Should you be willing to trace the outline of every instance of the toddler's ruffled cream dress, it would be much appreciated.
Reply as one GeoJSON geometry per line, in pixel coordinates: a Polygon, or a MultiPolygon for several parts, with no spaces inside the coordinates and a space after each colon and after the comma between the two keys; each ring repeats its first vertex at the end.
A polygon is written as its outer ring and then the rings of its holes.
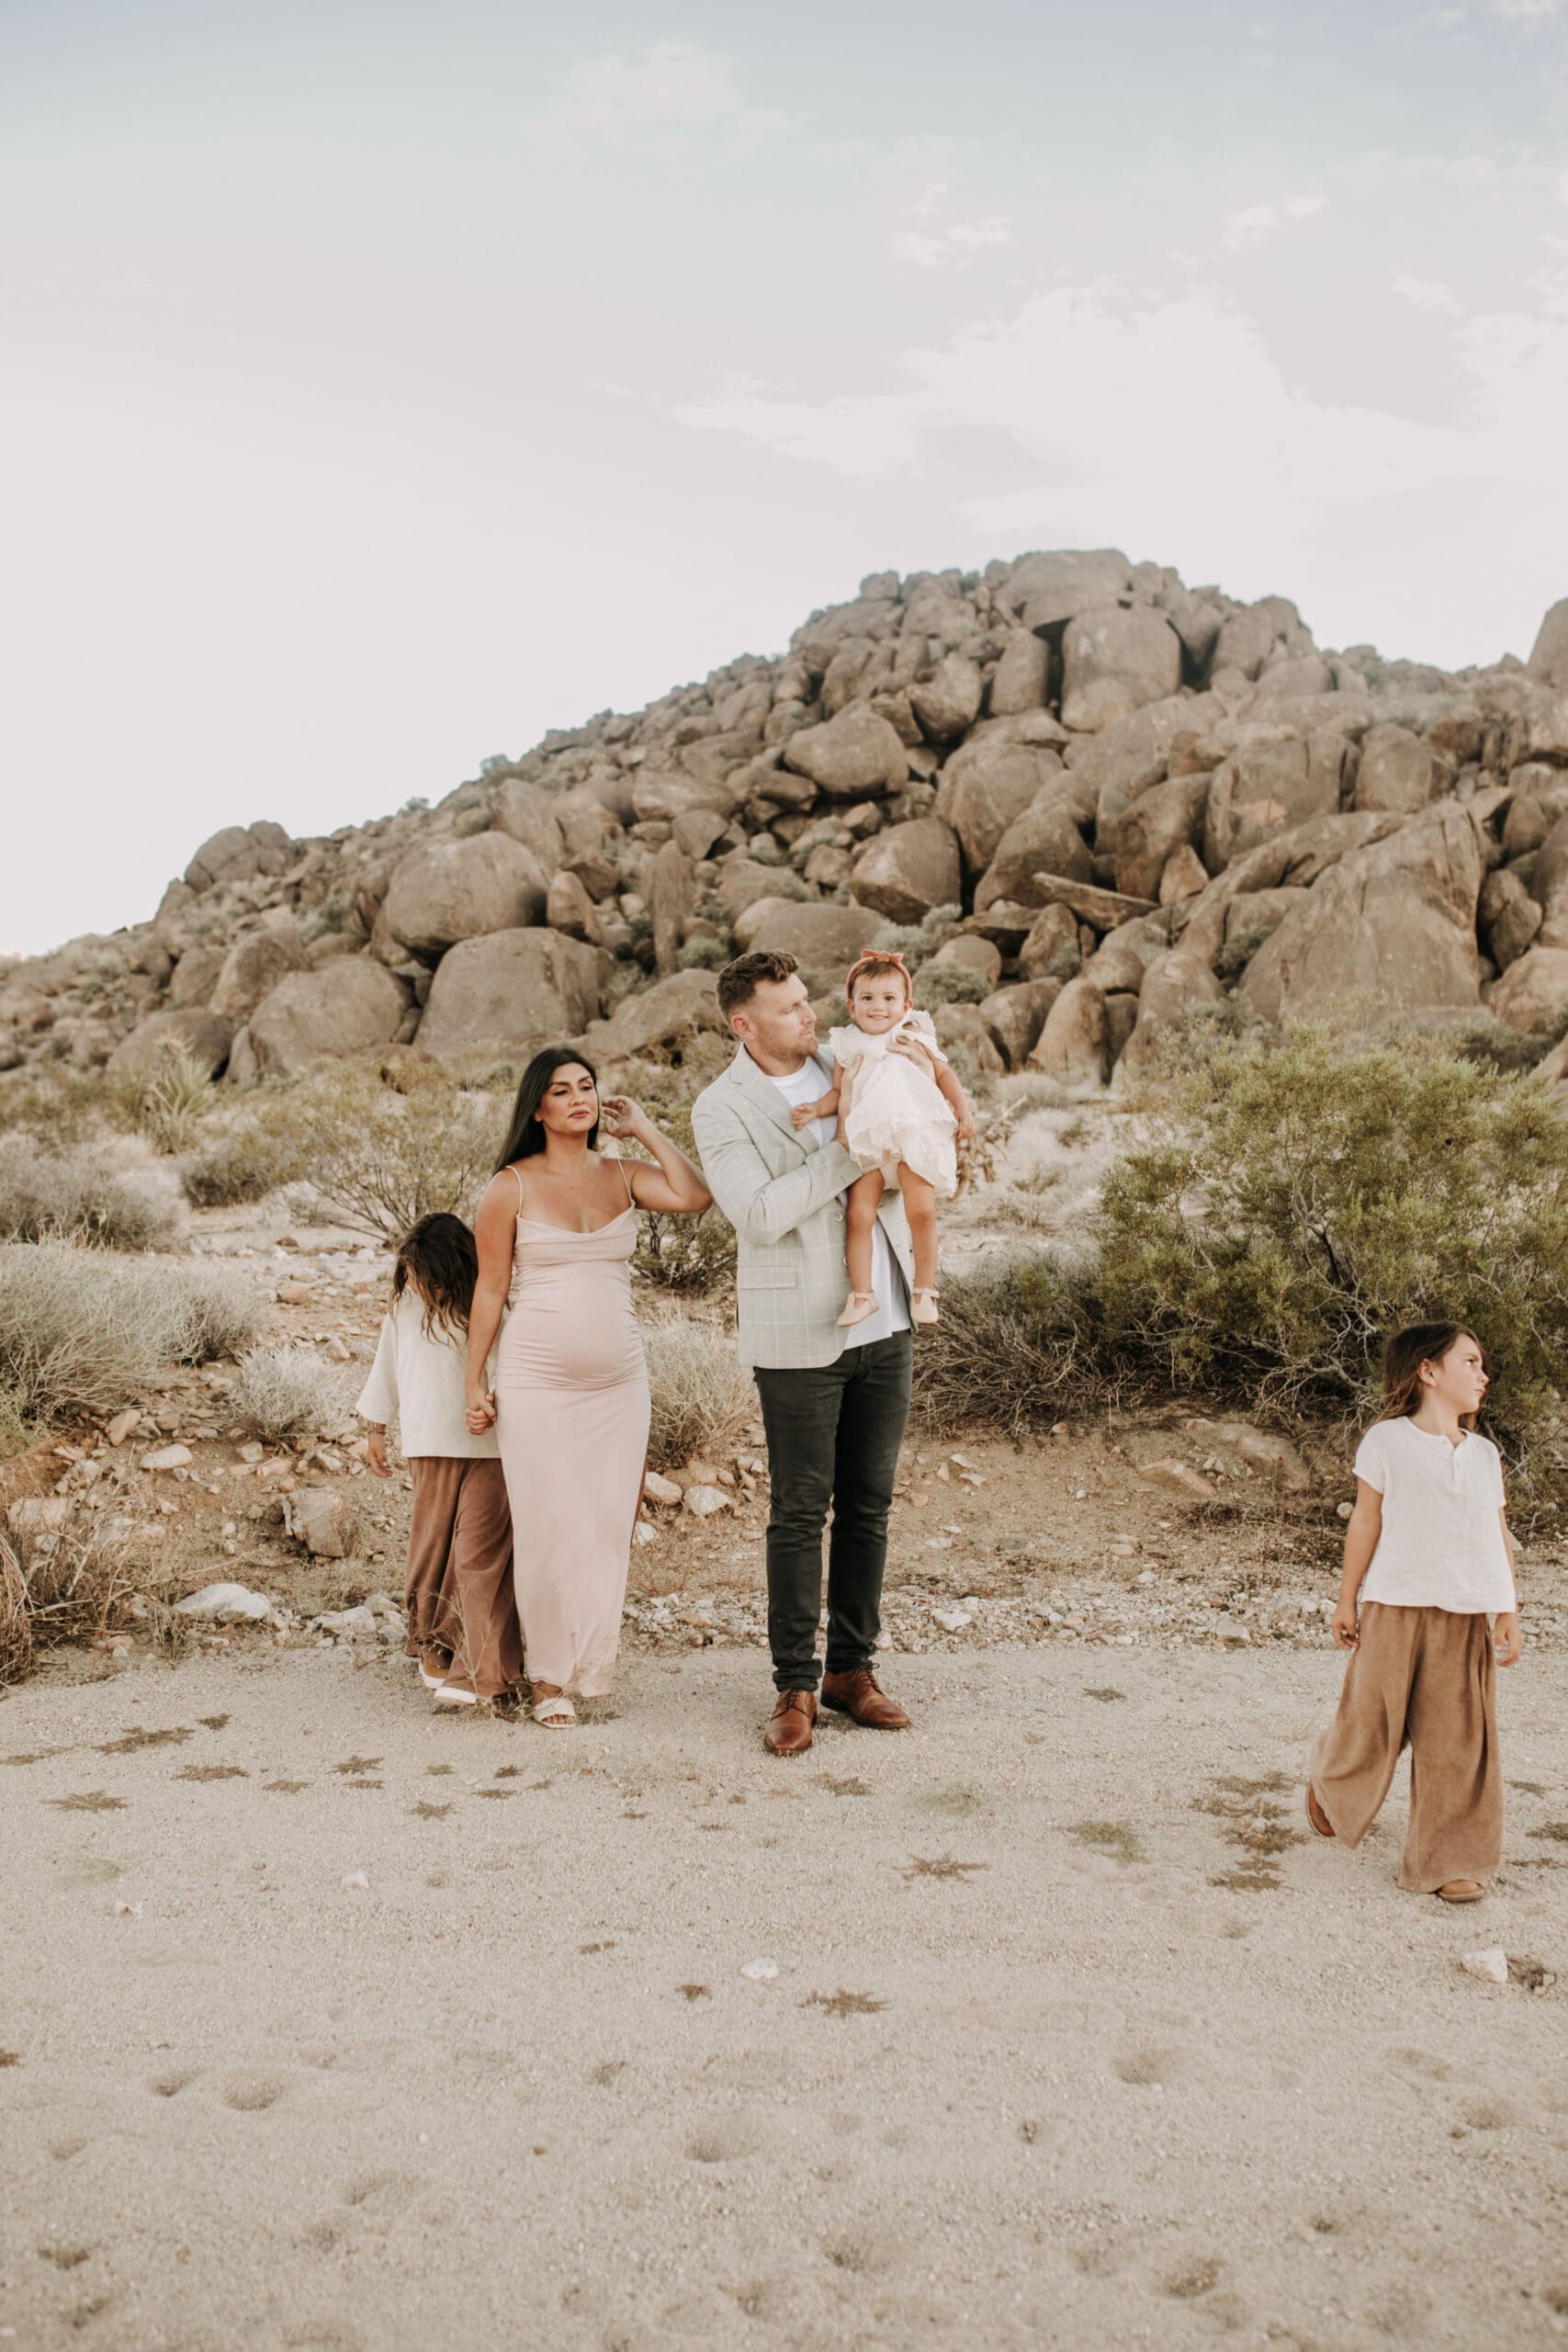
{"type": "Polygon", "coordinates": [[[828,1045],[840,1076],[860,1057],[845,1125],[846,1146],[864,1171],[880,1168],[889,1186],[897,1187],[899,1163],[931,1182],[939,1197],[952,1197],[957,1183],[954,1114],[925,1069],[907,1056],[891,1054],[888,1049],[901,1034],[912,1035],[938,1061],[945,1062],[930,1013],[911,1008],[893,1027],[880,1035],[868,1035],[853,1025],[832,1028],[828,1045]]]}

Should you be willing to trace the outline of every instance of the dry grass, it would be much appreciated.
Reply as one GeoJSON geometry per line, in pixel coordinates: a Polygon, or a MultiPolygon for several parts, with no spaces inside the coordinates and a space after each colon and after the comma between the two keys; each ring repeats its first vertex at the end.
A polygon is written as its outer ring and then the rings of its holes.
{"type": "Polygon", "coordinates": [[[342,1377],[305,1346],[273,1346],[255,1349],[242,1359],[227,1403],[233,1419],[251,1436],[268,1443],[294,1443],[340,1429],[351,1414],[351,1401],[342,1377]]]}
{"type": "Polygon", "coordinates": [[[680,1464],[694,1453],[721,1455],[735,1445],[757,1408],[750,1375],[737,1363],[733,1344],[727,1335],[673,1317],[644,1327],[652,1403],[649,1452],[652,1462],[680,1464]]]}
{"type": "Polygon", "coordinates": [[[61,1152],[51,1151],[36,1136],[18,1133],[0,1136],[0,1242],[66,1239],[105,1249],[143,1250],[167,1247],[179,1233],[185,1212],[179,1185],[170,1171],[154,1166],[136,1142],[85,1143],[61,1152]]]}
{"type": "Polygon", "coordinates": [[[170,1362],[197,1362],[241,1346],[258,1325],[262,1310],[259,1294],[238,1269],[187,1261],[164,1261],[79,1250],[60,1241],[0,1247],[0,1388],[8,1394],[13,1417],[46,1423],[69,1415],[107,1416],[132,1402],[162,1375],[170,1362]]]}
{"type": "Polygon", "coordinates": [[[17,1536],[14,1542],[0,1534],[0,1683],[18,1683],[31,1670],[39,1650],[61,1643],[92,1641],[122,1621],[134,1586],[134,1569],[102,1513],[83,1503],[58,1530],[17,1536]]]}

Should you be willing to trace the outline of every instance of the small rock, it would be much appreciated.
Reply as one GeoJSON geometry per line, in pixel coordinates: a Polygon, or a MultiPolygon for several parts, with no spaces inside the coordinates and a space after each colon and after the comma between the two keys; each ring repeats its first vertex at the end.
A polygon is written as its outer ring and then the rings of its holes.
{"type": "Polygon", "coordinates": [[[1502,1984],[1508,1983],[1508,1966],[1506,1954],[1501,1946],[1479,1950],[1461,1955],[1459,1964],[1464,1972],[1481,1980],[1502,1984]]]}
{"type": "Polygon", "coordinates": [[[689,1484],[712,1486],[717,1483],[718,1476],[716,1469],[703,1458],[694,1454],[689,1458],[684,1465],[684,1481],[689,1484]]]}
{"type": "Polygon", "coordinates": [[[323,1351],[328,1360],[341,1364],[352,1361],[352,1351],[340,1337],[333,1335],[326,1340],[323,1351]]]}
{"type": "Polygon", "coordinates": [[[105,1427],[105,1434],[110,1445],[118,1448],[138,1428],[141,1416],[136,1408],[126,1408],[111,1418],[105,1427]]]}
{"type": "Polygon", "coordinates": [[[1348,1521],[1352,1515],[1354,1507],[1352,1503],[1344,1500],[1337,1508],[1337,1515],[1341,1521],[1348,1521]]]}
{"type": "Polygon", "coordinates": [[[652,1524],[639,1518],[635,1524],[633,1537],[634,1544],[644,1544],[658,1541],[658,1532],[652,1524]]]}
{"type": "Polygon", "coordinates": [[[961,1452],[952,1452],[947,1458],[949,1462],[963,1472],[974,1473],[978,1471],[979,1465],[961,1452]]]}
{"type": "Polygon", "coordinates": [[[141,1918],[143,1915],[144,1907],[142,1904],[118,1900],[111,1906],[111,1916],[141,1918]]]}
{"type": "Polygon", "coordinates": [[[144,1470],[155,1473],[165,1472],[189,1467],[193,1459],[191,1452],[185,1445],[175,1443],[162,1448],[145,1456],[141,1465],[144,1470]]]}
{"type": "Polygon", "coordinates": [[[374,1632],[377,1621],[374,1612],[367,1606],[361,1604],[335,1612],[330,1612],[311,1621],[312,1629],[330,1634],[353,1634],[358,1632],[374,1632]]]}
{"type": "Polygon", "coordinates": [[[936,1623],[950,1633],[957,1633],[974,1623],[972,1613],[961,1610],[946,1611],[933,1609],[932,1613],[936,1623]]]}
{"type": "Polygon", "coordinates": [[[210,1585],[174,1605],[174,1613],[209,1618],[220,1623],[240,1620],[260,1621],[270,1614],[273,1605],[266,1597],[234,1581],[210,1585]]]}
{"type": "Polygon", "coordinates": [[[683,1488],[675,1481],[651,1470],[644,1475],[644,1494],[652,1502],[670,1507],[680,1505],[683,1488]]]}
{"type": "Polygon", "coordinates": [[[283,1305],[302,1306],[310,1304],[313,1295],[310,1284],[299,1282],[288,1282],[279,1285],[276,1292],[276,1302],[283,1305]]]}
{"type": "Polygon", "coordinates": [[[349,1889],[368,1890],[369,1883],[367,1874],[363,1871],[355,1871],[344,1875],[340,1883],[343,1888],[349,1889]]]}
{"type": "Polygon", "coordinates": [[[1193,1501],[1205,1501],[1215,1498],[1217,1491],[1211,1480],[1175,1456],[1143,1464],[1141,1474],[1145,1480],[1193,1501]]]}
{"type": "Polygon", "coordinates": [[[777,1962],[770,1958],[758,1958],[745,1963],[739,1972],[744,1978],[759,1982],[771,1982],[777,1978],[780,1973],[777,1962]]]}
{"type": "Polygon", "coordinates": [[[702,1484],[690,1486],[684,1489],[683,1501],[686,1510],[700,1519],[731,1507],[732,1498],[716,1485],[702,1484]]]}
{"type": "Polygon", "coordinates": [[[315,1557],[342,1558],[348,1553],[351,1530],[350,1515],[343,1498],[328,1488],[297,1490],[285,1499],[285,1523],[288,1532],[315,1557]]]}

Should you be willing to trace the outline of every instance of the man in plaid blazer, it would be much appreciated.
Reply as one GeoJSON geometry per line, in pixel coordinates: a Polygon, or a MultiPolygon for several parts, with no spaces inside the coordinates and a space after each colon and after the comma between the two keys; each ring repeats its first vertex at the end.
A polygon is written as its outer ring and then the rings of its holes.
{"type": "Polygon", "coordinates": [[[798,1754],[810,1747],[818,1698],[869,1728],[906,1728],[909,1717],[879,1690],[871,1666],[876,1645],[891,1496],[908,1407],[913,1355],[908,1300],[912,1273],[908,1230],[898,1193],[884,1192],[873,1251],[877,1315],[845,1330],[836,1321],[848,1295],[843,1194],[862,1171],[842,1143],[841,1121],[819,1120],[797,1129],[791,1113],[828,1092],[830,1073],[815,1053],[816,1020],[793,956],[758,951],[735,960],[718,976],[719,1006],[740,1044],[732,1065],[694,1102],[693,1130],[709,1188],[738,1234],[738,1334],[740,1361],[754,1369],[768,1442],[772,1501],[767,1540],[768,1624],[777,1699],[764,1738],[774,1754],[798,1754]],[[830,1505],[826,1673],[816,1657],[822,1581],[822,1535],[830,1505]]]}

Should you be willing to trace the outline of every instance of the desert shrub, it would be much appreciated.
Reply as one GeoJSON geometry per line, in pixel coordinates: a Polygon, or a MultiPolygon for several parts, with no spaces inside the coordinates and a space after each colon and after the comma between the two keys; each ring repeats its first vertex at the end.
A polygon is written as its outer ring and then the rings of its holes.
{"type": "Polygon", "coordinates": [[[940,1323],[921,1340],[916,1357],[915,1405],[921,1419],[939,1429],[982,1423],[1016,1435],[1031,1423],[1094,1403],[1114,1376],[1091,1275],[1048,1251],[1016,1249],[990,1253],[970,1269],[943,1275],[940,1323]]]}
{"type": "Polygon", "coordinates": [[[331,1434],[344,1425],[351,1414],[351,1398],[340,1374],[304,1346],[270,1346],[254,1349],[242,1359],[227,1398],[232,1419],[250,1436],[273,1444],[295,1444],[317,1435],[331,1434]]]}
{"type": "Polygon", "coordinates": [[[930,910],[919,925],[904,925],[889,921],[881,924],[869,944],[872,947],[899,954],[913,973],[953,933],[962,918],[963,909],[954,903],[930,910]]]}
{"type": "Polygon", "coordinates": [[[257,1283],[237,1267],[218,1262],[197,1261],[186,1262],[172,1272],[181,1314],[172,1358],[182,1363],[205,1363],[220,1357],[235,1357],[253,1340],[267,1312],[257,1283]]]}
{"type": "Polygon", "coordinates": [[[278,1184],[278,1157],[273,1141],[252,1114],[205,1126],[195,1145],[180,1158],[179,1175],[187,1200],[197,1207],[225,1207],[259,1201],[278,1184]]]}
{"type": "Polygon", "coordinates": [[[28,1133],[0,1136],[0,1242],[66,1238],[103,1249],[148,1250],[168,1245],[184,1219],[179,1186],[167,1171],[149,1165],[139,1145],[86,1141],[62,1151],[51,1151],[28,1133]]]}
{"type": "Polygon", "coordinates": [[[719,970],[730,960],[731,949],[722,939],[698,937],[688,941],[680,949],[677,956],[677,967],[682,970],[699,969],[719,970]]]}
{"type": "MultiPolygon", "coordinates": [[[[23,1419],[44,1423],[73,1415],[107,1416],[136,1400],[171,1362],[196,1362],[232,1342],[246,1307],[238,1286],[247,1280],[235,1270],[82,1250],[56,1241],[0,1247],[0,1383],[23,1419]]],[[[260,1311],[253,1292],[249,1312],[254,1318],[260,1311]]]]}
{"type": "Polygon", "coordinates": [[[19,1682],[32,1669],[39,1649],[64,1642],[90,1641],[120,1623],[132,1592],[135,1573],[122,1542],[102,1511],[84,1502],[71,1511],[62,1527],[19,1532],[10,1541],[0,1535],[0,1682],[19,1682]]]}
{"type": "Polygon", "coordinates": [[[398,1237],[425,1213],[439,1210],[471,1217],[502,1140],[505,1111],[496,1097],[438,1065],[412,1057],[377,1063],[342,1062],[321,1067],[288,1088],[262,1092],[245,1116],[197,1158],[186,1179],[208,1197],[226,1186],[228,1198],[252,1197],[283,1184],[299,1184],[346,1225],[382,1239],[398,1237]]]}
{"type": "Polygon", "coordinates": [[[679,1464],[694,1453],[721,1456],[734,1446],[756,1409],[754,1388],[749,1373],[739,1364],[732,1341],[726,1334],[674,1315],[646,1326],[644,1334],[652,1401],[649,1454],[653,1462],[679,1464]]]}
{"type": "Polygon", "coordinates": [[[913,992],[915,1005],[932,1013],[945,1005],[980,1002],[991,990],[982,976],[968,965],[955,962],[926,961],[915,975],[913,992]]]}
{"type": "Polygon", "coordinates": [[[188,1148],[197,1133],[200,1115],[211,1103],[215,1091],[207,1069],[187,1055],[171,1053],[159,1056],[147,1070],[139,1110],[139,1127],[156,1152],[175,1154],[188,1148]]]}
{"type": "Polygon", "coordinates": [[[1278,1045],[1223,1044],[1173,1091],[1165,1137],[1119,1161],[1107,1178],[1101,1203],[1102,1297],[1112,1343],[1135,1350],[1171,1382],[1240,1385],[1280,1404],[1317,1396],[1367,1408],[1383,1337],[1404,1322],[1450,1317],[1472,1324],[1493,1363],[1497,1422],[1521,1442],[1546,1418],[1568,1340],[1568,1129],[1538,1080],[1498,1074],[1427,1038],[1349,1050],[1317,1030],[1293,1029],[1278,1045]]]}
{"type": "Polygon", "coordinates": [[[133,1077],[101,1070],[83,1071],[59,1063],[20,1070],[0,1077],[0,1134],[31,1134],[59,1150],[111,1135],[133,1132],[138,1123],[141,1082],[133,1077]]]}
{"type": "MultiPolygon", "coordinates": [[[[716,1207],[696,1217],[640,1212],[633,1267],[640,1277],[671,1292],[701,1293],[732,1275],[736,1261],[735,1231],[716,1207]]],[[[694,1065],[672,1070],[637,1065],[638,1076],[649,1081],[636,1090],[653,1120],[689,1158],[698,1159],[691,1122],[691,1104],[708,1080],[715,1057],[702,1049],[718,1040],[694,1038],[694,1065]]],[[[620,1148],[629,1158],[645,1159],[640,1149],[624,1145],[620,1148]]],[[[717,1066],[729,1057],[726,1040],[717,1066]]]]}

